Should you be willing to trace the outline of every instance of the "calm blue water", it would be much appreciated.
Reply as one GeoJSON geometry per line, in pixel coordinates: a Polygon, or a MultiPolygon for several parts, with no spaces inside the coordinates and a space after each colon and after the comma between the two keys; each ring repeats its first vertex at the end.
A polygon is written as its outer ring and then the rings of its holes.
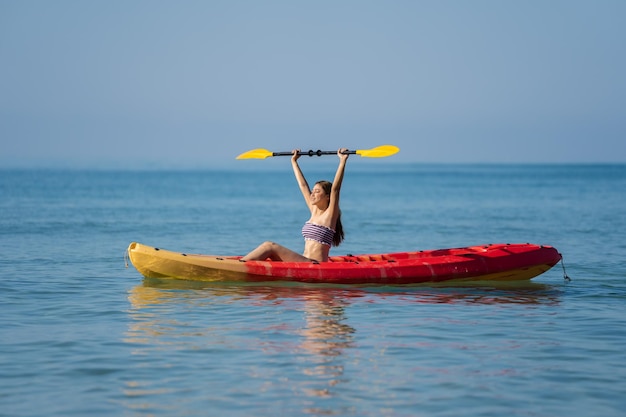
{"type": "MultiPolygon", "coordinates": [[[[247,165],[239,171],[148,172],[0,171],[0,416],[278,416],[503,416],[624,416],[626,404],[626,165],[401,165],[350,159],[341,198],[347,240],[333,254],[416,250],[501,242],[529,242],[553,245],[562,252],[571,282],[564,281],[560,265],[526,284],[351,288],[292,285],[231,285],[143,279],[134,268],[124,268],[124,251],[131,241],[192,253],[243,254],[267,238],[301,249],[300,227],[308,214],[287,164],[247,165]]],[[[332,178],[334,164],[302,163],[309,180],[332,178]]]]}

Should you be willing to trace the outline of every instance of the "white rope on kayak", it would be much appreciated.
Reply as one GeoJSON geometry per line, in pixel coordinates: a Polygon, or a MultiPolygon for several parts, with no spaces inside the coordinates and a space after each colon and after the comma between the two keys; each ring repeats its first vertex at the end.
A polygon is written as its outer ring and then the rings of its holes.
{"type": "Polygon", "coordinates": [[[563,257],[561,254],[561,263],[563,271],[564,276],[564,280],[568,282],[571,282],[571,278],[567,275],[564,263],[563,257]]]}

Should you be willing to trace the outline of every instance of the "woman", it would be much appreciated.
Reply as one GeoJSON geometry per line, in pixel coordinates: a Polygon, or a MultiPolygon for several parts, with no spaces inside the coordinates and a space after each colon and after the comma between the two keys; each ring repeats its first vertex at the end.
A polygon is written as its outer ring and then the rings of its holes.
{"type": "Polygon", "coordinates": [[[311,213],[310,217],[303,227],[302,233],[305,240],[304,253],[300,254],[276,243],[269,241],[264,242],[251,252],[242,258],[243,261],[272,259],[276,261],[295,262],[324,262],[328,260],[331,245],[337,246],[342,242],[344,235],[340,217],[341,213],[339,206],[340,189],[343,180],[346,162],[348,158],[347,149],[342,148],[337,151],[339,163],[333,182],[323,181],[318,181],[311,190],[297,162],[299,157],[298,150],[294,150],[291,160],[294,173],[300,189],[311,213]]]}

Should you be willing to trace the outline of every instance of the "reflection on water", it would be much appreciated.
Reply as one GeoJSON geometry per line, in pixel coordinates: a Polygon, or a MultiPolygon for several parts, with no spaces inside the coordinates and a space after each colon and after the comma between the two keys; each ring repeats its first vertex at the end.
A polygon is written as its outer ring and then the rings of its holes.
{"type": "MultiPolygon", "coordinates": [[[[162,351],[168,356],[179,352],[183,359],[188,352],[204,351],[218,360],[241,351],[254,352],[258,361],[277,356],[288,363],[292,372],[300,373],[302,379],[289,381],[290,388],[311,399],[311,407],[303,403],[303,412],[315,414],[332,414],[337,411],[314,402],[313,398],[321,399],[334,397],[339,386],[352,383],[345,372],[349,356],[345,353],[356,347],[356,329],[347,323],[350,307],[358,303],[392,304],[402,309],[421,304],[458,304],[475,305],[498,304],[552,305],[559,303],[559,290],[548,285],[529,282],[500,284],[468,283],[454,285],[395,287],[357,287],[290,284],[227,284],[173,280],[145,279],[141,284],[132,288],[128,293],[130,322],[125,341],[133,345],[135,355],[148,357],[162,351]],[[250,316],[251,311],[258,316],[250,316]]],[[[147,381],[134,380],[127,382],[124,392],[129,399],[138,395],[143,397],[168,393],[167,389],[147,381]]],[[[267,378],[263,372],[250,371],[249,378],[253,380],[267,378]]],[[[278,378],[264,384],[262,389],[270,389],[278,378]]]]}
{"type": "MultiPolygon", "coordinates": [[[[306,375],[310,376],[312,380],[323,381],[325,386],[307,387],[305,391],[307,395],[325,397],[331,395],[331,389],[342,381],[342,376],[344,372],[344,366],[341,356],[344,350],[352,346],[355,329],[343,322],[346,320],[345,309],[349,304],[341,298],[336,298],[321,291],[317,293],[306,293],[303,298],[305,317],[305,327],[299,332],[303,339],[299,347],[310,354],[308,366],[302,370],[306,375]]],[[[315,413],[322,413],[322,410],[315,410],[315,413]]]]}
{"type": "Polygon", "coordinates": [[[216,297],[227,297],[232,300],[265,301],[274,300],[278,303],[288,300],[323,300],[336,303],[340,300],[344,306],[349,305],[351,299],[375,296],[380,300],[392,298],[409,303],[427,303],[510,304],[554,304],[559,302],[559,290],[549,285],[530,281],[510,282],[464,282],[452,284],[447,283],[423,285],[401,286],[371,286],[367,287],[349,286],[324,286],[316,284],[311,285],[292,283],[216,283],[167,279],[157,279],[145,278],[141,284],[136,286],[129,291],[129,300],[134,309],[138,309],[168,302],[173,299],[199,302],[210,301],[216,297]]]}
{"type": "MultiPolygon", "coordinates": [[[[194,282],[146,279],[143,283],[131,289],[128,298],[132,307],[130,313],[132,320],[125,341],[137,345],[136,354],[141,354],[160,346],[170,350],[173,343],[194,344],[194,337],[206,341],[208,337],[214,343],[223,343],[223,328],[216,326],[190,330],[188,323],[177,321],[167,314],[161,314],[158,308],[174,304],[186,304],[198,310],[204,305],[219,303],[233,304],[242,301],[249,304],[282,305],[294,309],[294,302],[298,304],[297,310],[302,312],[304,326],[296,329],[279,329],[275,326],[265,329],[270,333],[280,330],[286,331],[298,336],[298,343],[281,347],[269,340],[259,345],[259,349],[297,354],[304,352],[304,359],[300,364],[302,374],[310,378],[310,383],[303,383],[301,389],[307,395],[321,397],[331,396],[330,389],[341,382],[344,366],[341,360],[342,351],[351,347],[354,328],[346,324],[345,308],[350,304],[349,299],[360,294],[345,291],[303,287],[249,286],[215,286],[194,282]]],[[[135,380],[124,392],[134,392],[139,384],[135,380]]],[[[254,328],[254,322],[250,321],[249,326],[254,328]]]]}
{"type": "Polygon", "coordinates": [[[171,336],[205,335],[216,329],[210,328],[191,328],[185,323],[179,322],[167,315],[161,315],[155,307],[166,306],[170,303],[200,310],[203,305],[244,303],[250,305],[284,305],[296,303],[304,312],[305,325],[300,334],[304,339],[301,346],[311,352],[327,356],[338,356],[343,348],[349,347],[354,329],[346,324],[346,308],[357,300],[367,298],[367,303],[386,302],[391,301],[408,305],[417,303],[434,304],[532,304],[553,305],[559,303],[559,290],[549,285],[530,282],[478,283],[464,283],[460,285],[377,287],[346,287],[293,284],[227,284],[165,279],[147,279],[130,290],[128,298],[132,307],[130,313],[133,318],[128,341],[142,343],[148,337],[170,336],[166,339],[162,337],[157,343],[175,343],[177,339],[171,336]]]}

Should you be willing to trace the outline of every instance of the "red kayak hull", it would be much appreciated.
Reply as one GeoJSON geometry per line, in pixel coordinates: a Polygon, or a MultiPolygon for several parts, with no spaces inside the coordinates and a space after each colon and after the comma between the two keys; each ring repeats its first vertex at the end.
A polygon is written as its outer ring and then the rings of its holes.
{"type": "Polygon", "coordinates": [[[561,255],[554,247],[527,243],[519,244],[493,244],[456,248],[380,254],[333,256],[325,263],[312,262],[242,261],[240,256],[195,255],[169,251],[132,242],[128,249],[130,260],[139,272],[146,277],[182,279],[204,281],[288,281],[308,283],[343,284],[410,284],[456,280],[471,281],[507,281],[531,279],[550,269],[561,260],[561,255]]]}

